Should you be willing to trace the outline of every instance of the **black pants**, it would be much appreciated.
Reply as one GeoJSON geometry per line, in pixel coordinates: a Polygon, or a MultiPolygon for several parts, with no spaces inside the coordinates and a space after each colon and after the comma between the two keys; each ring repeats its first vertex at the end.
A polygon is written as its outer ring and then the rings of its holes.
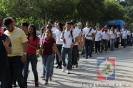
{"type": "Polygon", "coordinates": [[[88,39],[85,39],[85,57],[88,57],[89,54],[91,56],[93,48],[93,41],[88,39]]]}
{"type": "Polygon", "coordinates": [[[99,53],[100,51],[100,41],[95,41],[95,53],[97,53],[97,49],[99,53]]]}
{"type": "Polygon", "coordinates": [[[119,48],[119,36],[116,40],[115,44],[115,48],[119,48]]]}
{"type": "Polygon", "coordinates": [[[9,87],[8,83],[9,85],[9,80],[8,82],[9,78],[8,75],[9,77],[9,72],[7,71],[9,71],[8,67],[0,67],[0,75],[1,87],[0,88],[9,88],[8,85],[9,87]]]}
{"type": "Polygon", "coordinates": [[[9,84],[9,88],[12,88],[12,84],[13,76],[14,75],[17,80],[18,84],[19,84],[20,88],[24,88],[24,78],[22,74],[23,67],[24,65],[21,61],[21,56],[16,56],[12,57],[8,57],[9,61],[9,64],[10,68],[9,69],[10,73],[9,71],[10,77],[9,84]]]}
{"type": "Polygon", "coordinates": [[[78,45],[74,45],[74,46],[72,50],[72,65],[74,65],[78,64],[78,45]]]}

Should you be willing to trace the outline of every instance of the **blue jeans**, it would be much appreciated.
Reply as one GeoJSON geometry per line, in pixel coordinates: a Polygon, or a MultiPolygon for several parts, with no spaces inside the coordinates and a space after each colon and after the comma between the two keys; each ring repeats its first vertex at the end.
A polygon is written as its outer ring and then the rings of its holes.
{"type": "Polygon", "coordinates": [[[26,58],[27,57],[25,64],[24,62],[24,82],[26,87],[27,85],[27,80],[28,74],[27,76],[28,72],[29,64],[31,62],[32,69],[34,76],[35,82],[38,82],[38,78],[37,65],[37,59],[36,54],[27,54],[26,58]]]}
{"type": "Polygon", "coordinates": [[[115,47],[115,39],[110,39],[110,47],[111,51],[113,51],[115,47]]]}
{"type": "Polygon", "coordinates": [[[15,78],[16,78],[18,83],[20,87],[20,88],[24,88],[24,78],[22,74],[23,66],[24,65],[21,61],[21,57],[23,56],[15,56],[11,57],[8,57],[9,61],[9,77],[10,75],[9,82],[9,88],[12,88],[12,84],[13,76],[15,76],[15,78]]]}
{"type": "MultiPolygon", "coordinates": [[[[56,53],[56,59],[58,66],[61,66],[62,65],[62,61],[59,61],[58,55],[56,53]]],[[[61,54],[62,45],[58,45],[57,43],[57,47],[60,54],[61,54]]]]}
{"type": "Polygon", "coordinates": [[[123,47],[126,48],[127,43],[127,39],[123,39],[123,47]]]}
{"type": "Polygon", "coordinates": [[[42,55],[42,59],[43,71],[42,75],[45,76],[45,68],[43,62],[44,64],[43,57],[42,55]]]}
{"type": "Polygon", "coordinates": [[[8,80],[9,76],[8,78],[9,74],[8,70],[9,70],[6,66],[5,68],[0,68],[0,78],[1,84],[1,88],[9,88],[8,85],[9,81],[8,83],[9,78],[8,80]]]}
{"type": "Polygon", "coordinates": [[[65,58],[66,60],[65,55],[68,54],[68,60],[67,69],[70,69],[72,65],[72,49],[68,48],[66,48],[62,47],[61,56],[62,56],[63,66],[67,67],[66,66],[66,63],[65,58]]]}
{"type": "Polygon", "coordinates": [[[51,78],[53,71],[53,63],[54,55],[52,54],[50,55],[42,55],[43,62],[45,73],[45,80],[47,83],[50,76],[51,78]]]}
{"type": "Polygon", "coordinates": [[[105,51],[107,51],[107,47],[108,41],[107,39],[102,39],[102,52],[105,48],[105,51]]]}

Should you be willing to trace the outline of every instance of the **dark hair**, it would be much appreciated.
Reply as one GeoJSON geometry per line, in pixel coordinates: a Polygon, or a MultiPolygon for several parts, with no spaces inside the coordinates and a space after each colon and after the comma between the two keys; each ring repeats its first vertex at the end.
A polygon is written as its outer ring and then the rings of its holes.
{"type": "Polygon", "coordinates": [[[4,19],[3,22],[4,26],[7,26],[13,23],[12,19],[10,18],[12,17],[8,17],[4,19]]]}
{"type": "Polygon", "coordinates": [[[48,21],[52,24],[54,24],[54,22],[52,20],[48,21]]]}
{"type": "Polygon", "coordinates": [[[22,22],[22,25],[27,27],[28,29],[29,23],[27,22],[22,22]]]}
{"type": "Polygon", "coordinates": [[[51,38],[52,36],[52,30],[48,29],[46,30],[49,31],[51,34],[51,38]]]}
{"type": "Polygon", "coordinates": [[[14,17],[10,17],[13,19],[16,21],[16,18],[14,17]]]}
{"type": "Polygon", "coordinates": [[[52,25],[48,24],[46,27],[46,29],[47,29],[51,30],[52,29],[52,25]]]}
{"type": "Polygon", "coordinates": [[[46,27],[45,26],[41,28],[41,34],[43,34],[43,31],[46,27]]]}
{"type": "MultiPolygon", "coordinates": [[[[33,32],[33,40],[36,40],[36,28],[34,24],[30,24],[29,27],[32,27],[34,31],[33,32]]],[[[28,34],[28,40],[30,36],[30,35],[29,31],[28,34]]]]}
{"type": "Polygon", "coordinates": [[[61,31],[63,31],[63,24],[60,22],[58,22],[59,28],[60,26],[61,31]]]}

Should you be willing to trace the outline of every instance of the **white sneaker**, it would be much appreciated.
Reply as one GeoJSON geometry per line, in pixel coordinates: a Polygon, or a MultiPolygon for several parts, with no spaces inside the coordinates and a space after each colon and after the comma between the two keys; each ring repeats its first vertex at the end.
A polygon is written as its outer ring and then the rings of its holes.
{"type": "Polygon", "coordinates": [[[62,71],[63,72],[65,72],[66,68],[67,67],[63,66],[62,71]]]}
{"type": "Polygon", "coordinates": [[[70,71],[68,70],[65,71],[67,72],[65,73],[70,74],[70,71]]]}

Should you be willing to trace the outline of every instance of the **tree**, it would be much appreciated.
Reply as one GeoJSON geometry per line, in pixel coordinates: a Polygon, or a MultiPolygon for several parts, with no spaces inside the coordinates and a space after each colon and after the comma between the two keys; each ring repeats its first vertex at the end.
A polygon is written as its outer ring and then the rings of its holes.
{"type": "Polygon", "coordinates": [[[102,13],[102,11],[104,7],[104,0],[79,0],[81,1],[77,4],[77,8],[76,6],[80,19],[85,20],[83,21],[89,20],[95,23],[95,22],[100,21],[101,21],[102,13]]]}
{"type": "Polygon", "coordinates": [[[119,19],[123,19],[124,15],[125,15],[125,11],[124,7],[117,2],[112,0],[113,1],[105,1],[105,8],[103,12],[103,20],[110,20],[119,19]]]}

